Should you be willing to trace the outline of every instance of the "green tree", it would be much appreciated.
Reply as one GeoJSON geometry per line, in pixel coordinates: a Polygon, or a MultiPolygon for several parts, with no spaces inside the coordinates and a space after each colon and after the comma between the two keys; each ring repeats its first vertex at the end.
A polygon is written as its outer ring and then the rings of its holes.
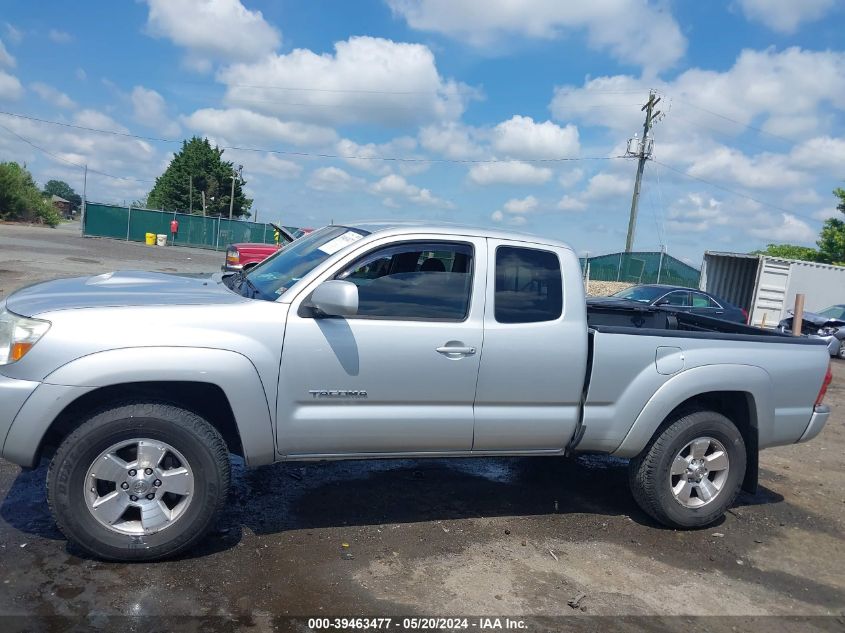
{"type": "Polygon", "coordinates": [[[81,196],[78,195],[70,185],[63,181],[57,180],[50,180],[45,185],[43,190],[44,196],[49,196],[56,195],[69,201],[74,209],[78,210],[81,206],[82,201],[81,196]]]}
{"type": "MultiPolygon", "coordinates": [[[[845,265],[845,221],[837,218],[830,218],[825,221],[817,244],[820,254],[825,262],[841,265],[845,265]]],[[[836,209],[845,215],[845,189],[837,188],[832,192],[840,199],[836,209]]]]}
{"type": "MultiPolygon", "coordinates": [[[[149,208],[188,212],[190,203],[191,189],[193,190],[193,211],[197,214],[202,213],[202,192],[205,192],[207,215],[228,217],[229,212],[231,187],[234,170],[233,164],[222,159],[224,150],[211,146],[207,139],[194,138],[184,141],[180,151],[176,153],[164,173],[156,179],[155,185],[146,198],[149,208]]],[[[233,217],[239,217],[246,214],[251,206],[252,200],[244,196],[243,189],[246,183],[241,176],[235,176],[233,217]]]]}
{"type": "Polygon", "coordinates": [[[821,261],[820,254],[816,249],[809,247],[787,244],[768,244],[766,248],[761,250],[752,251],[751,254],[761,255],[766,255],[790,259],[816,262],[821,261]]]}
{"type": "Polygon", "coordinates": [[[29,171],[14,162],[2,162],[0,166],[0,219],[16,221],[44,223],[54,227],[59,224],[61,219],[58,213],[51,203],[44,199],[29,171]]]}

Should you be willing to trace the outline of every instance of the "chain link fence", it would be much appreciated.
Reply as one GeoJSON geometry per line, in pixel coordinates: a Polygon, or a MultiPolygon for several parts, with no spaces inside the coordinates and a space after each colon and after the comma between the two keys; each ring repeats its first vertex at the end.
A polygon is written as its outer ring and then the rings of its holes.
{"type": "Polygon", "coordinates": [[[617,253],[587,258],[580,258],[582,271],[586,279],[597,281],[620,282],[631,284],[651,284],[656,283],[694,288],[698,287],[700,275],[699,270],[665,253],[659,252],[645,252],[617,253]]]}
{"type": "Polygon", "coordinates": [[[88,202],[83,221],[83,235],[145,242],[146,234],[167,235],[168,243],[178,245],[221,250],[225,250],[229,244],[244,242],[275,244],[274,229],[272,225],[224,218],[203,216],[130,207],[125,207],[88,202]],[[170,222],[174,219],[178,220],[178,230],[175,240],[171,240],[170,222]]]}

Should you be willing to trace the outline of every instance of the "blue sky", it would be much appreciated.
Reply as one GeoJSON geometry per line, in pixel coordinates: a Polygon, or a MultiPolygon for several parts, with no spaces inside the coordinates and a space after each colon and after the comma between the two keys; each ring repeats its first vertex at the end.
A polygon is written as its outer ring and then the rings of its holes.
{"type": "Polygon", "coordinates": [[[81,163],[89,166],[88,199],[122,203],[144,197],[178,145],[158,140],[204,135],[227,149],[224,156],[241,164],[260,219],[307,226],[366,218],[423,218],[508,227],[565,239],[581,254],[614,252],[623,249],[636,164],[622,156],[627,138],[642,130],[642,106],[651,88],[658,92],[665,115],[654,128],[654,157],[645,170],[635,248],[656,251],[662,244],[672,254],[697,266],[705,249],[747,251],[775,241],[813,245],[823,220],[836,212],[831,190],[845,179],[845,42],[841,34],[845,4],[832,0],[733,0],[726,2],[611,0],[571,3],[558,0],[171,0],[63,2],[4,0],[0,26],[0,111],[76,126],[68,127],[4,114],[0,116],[0,160],[25,161],[39,182],[58,177],[82,191],[81,163]]]}

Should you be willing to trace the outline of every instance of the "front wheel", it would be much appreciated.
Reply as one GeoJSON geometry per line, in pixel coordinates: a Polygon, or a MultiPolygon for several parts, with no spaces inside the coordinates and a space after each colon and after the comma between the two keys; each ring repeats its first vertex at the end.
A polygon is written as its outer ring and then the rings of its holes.
{"type": "Polygon", "coordinates": [[[107,409],[92,416],[62,442],[51,463],[48,474],[48,501],[59,528],[74,544],[100,559],[132,561],[161,559],[185,550],[197,542],[211,526],[227,497],[230,478],[230,465],[226,445],[218,432],[206,421],[192,412],[168,404],[137,402],[107,409]]]}
{"type": "Polygon", "coordinates": [[[746,449],[741,433],[729,419],[718,413],[710,411],[696,411],[679,418],[660,432],[639,456],[630,462],[629,479],[635,500],[645,512],[664,525],[677,528],[693,528],[707,526],[720,518],[735,499],[745,474],[746,462],[746,449]]]}

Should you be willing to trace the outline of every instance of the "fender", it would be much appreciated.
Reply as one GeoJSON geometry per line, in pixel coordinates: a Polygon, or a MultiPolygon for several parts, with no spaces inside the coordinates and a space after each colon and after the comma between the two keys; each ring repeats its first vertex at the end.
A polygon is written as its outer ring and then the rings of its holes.
{"type": "Polygon", "coordinates": [[[765,445],[765,438],[769,437],[774,423],[774,411],[771,379],[768,373],[758,366],[746,365],[721,364],[700,366],[681,372],[662,385],[645,405],[622,442],[612,454],[622,457],[634,457],[644,449],[660,425],[675,408],[687,400],[704,393],[716,391],[741,391],[752,395],[752,424],[756,422],[761,446],[765,445]]]}
{"type": "Polygon", "coordinates": [[[214,384],[222,389],[232,408],[247,464],[253,466],[272,463],[276,457],[271,410],[257,370],[248,358],[236,352],[206,348],[167,346],[162,347],[125,348],[95,353],[71,361],[48,375],[19,411],[5,439],[3,454],[9,460],[22,465],[32,465],[42,439],[50,425],[65,407],[81,396],[98,388],[136,382],[161,381],[188,381],[214,384]]]}

